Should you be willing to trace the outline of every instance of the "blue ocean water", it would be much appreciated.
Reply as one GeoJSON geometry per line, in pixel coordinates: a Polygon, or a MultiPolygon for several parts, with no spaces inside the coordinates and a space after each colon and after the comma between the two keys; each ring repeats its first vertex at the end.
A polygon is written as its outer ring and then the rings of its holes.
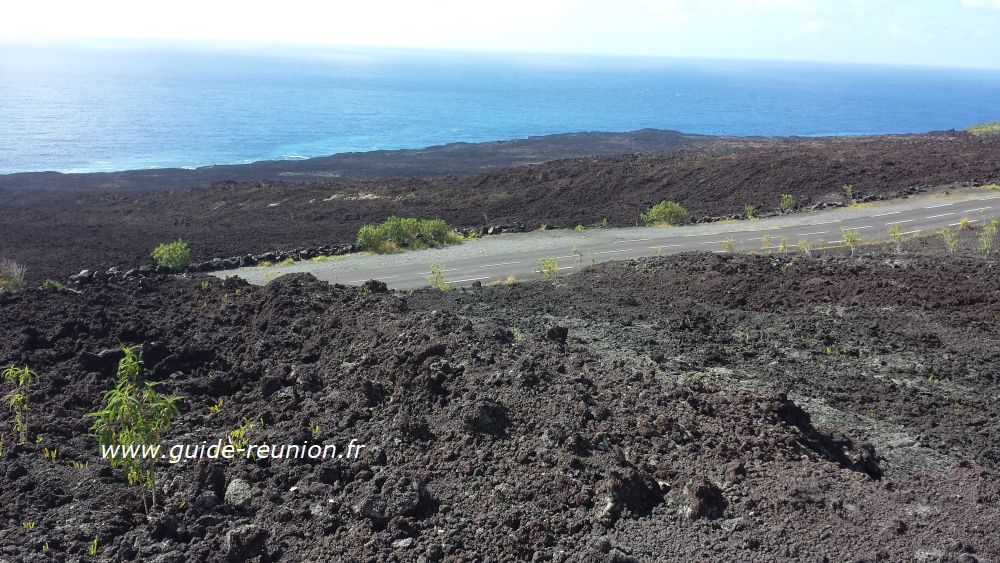
{"type": "Polygon", "coordinates": [[[754,135],[831,135],[921,132],[956,128],[1000,118],[1000,71],[822,64],[523,55],[461,54],[362,49],[187,50],[129,46],[94,48],[0,46],[0,173],[46,170],[103,171],[157,167],[183,167],[327,155],[342,152],[421,147],[457,141],[475,142],[574,131],[622,131],[650,127],[709,134],[754,135]]]}

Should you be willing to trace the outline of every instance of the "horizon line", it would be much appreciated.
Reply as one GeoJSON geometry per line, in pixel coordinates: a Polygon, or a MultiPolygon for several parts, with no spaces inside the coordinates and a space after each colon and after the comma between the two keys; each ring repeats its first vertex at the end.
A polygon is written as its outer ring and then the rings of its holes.
{"type": "Polygon", "coordinates": [[[430,47],[390,45],[366,45],[313,42],[264,41],[130,37],[69,37],[60,39],[20,39],[0,38],[0,47],[30,47],[56,49],[65,48],[79,48],[101,50],[129,47],[138,48],[171,48],[181,52],[260,51],[269,48],[277,48],[289,50],[370,51],[398,54],[418,53],[442,55],[469,55],[473,56],[598,58],[627,60],[758,63],[839,65],[908,68],[993,71],[1000,72],[1000,64],[993,66],[908,62],[840,60],[813,58],[762,58],[730,56],[680,55],[629,53],[609,53],[573,51],[494,50],[490,49],[430,47]]]}

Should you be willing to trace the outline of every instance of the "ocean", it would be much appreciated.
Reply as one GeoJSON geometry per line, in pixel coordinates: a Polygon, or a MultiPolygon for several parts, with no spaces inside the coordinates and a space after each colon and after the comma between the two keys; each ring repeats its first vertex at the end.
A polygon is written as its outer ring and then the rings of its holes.
{"type": "Polygon", "coordinates": [[[84,48],[0,45],[0,173],[48,170],[82,172],[242,163],[268,159],[298,159],[344,152],[423,147],[459,141],[477,142],[574,131],[624,131],[645,128],[674,129],[690,133],[738,135],[841,135],[922,132],[951,129],[1000,118],[1000,71],[780,62],[651,59],[581,56],[470,54],[373,49],[294,48],[192,49],[127,45],[84,48]]]}

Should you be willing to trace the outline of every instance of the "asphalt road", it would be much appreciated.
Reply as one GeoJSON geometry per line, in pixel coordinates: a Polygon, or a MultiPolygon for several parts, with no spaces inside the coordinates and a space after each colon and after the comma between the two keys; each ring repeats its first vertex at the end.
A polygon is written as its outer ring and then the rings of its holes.
{"type": "Polygon", "coordinates": [[[438,264],[445,277],[455,285],[467,285],[479,281],[484,283],[513,276],[519,279],[539,278],[538,259],[556,257],[560,275],[595,263],[690,251],[716,252],[762,250],[778,251],[784,237],[789,251],[801,240],[828,247],[843,244],[844,229],[855,229],[862,242],[887,239],[889,226],[897,224],[906,237],[935,232],[946,227],[957,227],[964,217],[975,225],[1000,214],[1000,193],[973,189],[846,208],[794,214],[765,219],[664,228],[654,227],[535,232],[486,237],[450,247],[388,255],[353,255],[329,261],[305,261],[286,266],[244,268],[213,273],[219,277],[240,276],[251,283],[262,284],[279,275],[307,271],[322,280],[355,286],[371,279],[383,280],[393,289],[409,289],[427,286],[431,264],[438,264]]]}

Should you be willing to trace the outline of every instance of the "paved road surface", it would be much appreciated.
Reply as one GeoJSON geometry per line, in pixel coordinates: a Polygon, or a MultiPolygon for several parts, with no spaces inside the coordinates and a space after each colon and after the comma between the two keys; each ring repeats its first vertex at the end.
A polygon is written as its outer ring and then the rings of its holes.
{"type": "Polygon", "coordinates": [[[829,246],[843,244],[843,229],[855,229],[863,241],[888,238],[888,226],[897,224],[906,237],[957,226],[963,217],[975,225],[1000,214],[1000,194],[980,189],[953,192],[949,195],[920,196],[862,207],[803,213],[759,220],[706,224],[672,228],[652,227],[538,232],[491,236],[450,247],[388,255],[354,255],[331,261],[302,261],[289,266],[243,268],[213,273],[218,277],[239,276],[252,283],[262,284],[278,275],[296,272],[310,272],[320,279],[344,284],[357,285],[371,279],[383,280],[392,288],[407,289],[426,286],[431,264],[439,264],[448,280],[457,285],[467,285],[477,281],[484,283],[513,276],[522,279],[538,278],[538,259],[557,257],[561,274],[593,263],[691,251],[725,252],[722,243],[731,237],[739,250],[762,249],[769,236],[771,250],[778,249],[781,239],[786,236],[789,249],[802,239],[829,246]]]}

